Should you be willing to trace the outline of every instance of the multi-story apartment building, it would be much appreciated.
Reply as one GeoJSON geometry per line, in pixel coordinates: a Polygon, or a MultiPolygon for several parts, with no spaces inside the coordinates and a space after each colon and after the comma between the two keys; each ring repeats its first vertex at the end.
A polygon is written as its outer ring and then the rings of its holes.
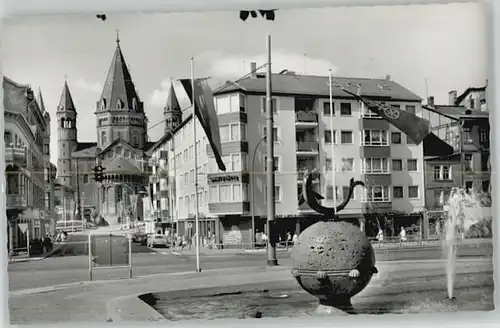
{"type": "Polygon", "coordinates": [[[46,233],[53,232],[54,227],[53,196],[53,190],[52,185],[55,167],[50,162],[49,146],[50,142],[50,116],[45,110],[41,93],[37,101],[30,86],[17,83],[5,76],[3,80],[4,96],[4,115],[5,129],[4,134],[7,188],[6,187],[7,209],[7,215],[9,226],[9,246],[11,250],[25,246],[28,235],[32,238],[39,238],[46,233]]]}
{"type": "Polygon", "coordinates": [[[439,200],[443,191],[446,200],[452,186],[462,186],[468,189],[472,188],[486,192],[490,191],[491,170],[490,163],[490,135],[489,112],[486,106],[472,106],[475,110],[458,104],[455,98],[456,91],[450,91],[450,105],[434,105],[433,97],[429,97],[427,106],[423,106],[423,117],[429,120],[434,134],[447,144],[449,150],[440,154],[432,154],[432,156],[426,156],[426,209],[436,209],[440,208],[439,200]]]}
{"type": "MultiPolygon", "coordinates": [[[[275,181],[276,213],[280,233],[302,229],[316,220],[315,214],[305,205],[298,206],[304,170],[319,169],[325,174],[315,182],[317,191],[326,197],[324,205],[333,206],[332,168],[335,168],[335,186],[338,203],[347,193],[350,179],[362,180],[368,185],[366,189],[357,189],[353,198],[341,215],[365,222],[366,234],[376,234],[377,222],[369,218],[371,214],[394,217],[395,225],[408,224],[409,218],[417,223],[424,208],[423,146],[414,144],[402,133],[387,122],[373,114],[360,103],[337,87],[333,89],[334,105],[330,110],[328,76],[303,76],[285,71],[272,76],[273,95],[275,154],[275,181]],[[333,110],[333,132],[331,126],[331,110],[333,110]]],[[[254,214],[257,233],[265,230],[266,210],[265,165],[266,151],[264,138],[266,134],[265,95],[266,84],[265,75],[256,73],[236,83],[229,83],[214,91],[222,145],[222,156],[227,168],[226,172],[219,171],[211,148],[199,124],[197,128],[200,216],[202,220],[202,233],[215,233],[217,241],[226,244],[246,244],[251,242],[251,218],[254,214]]],[[[167,151],[169,176],[176,178],[174,186],[175,197],[170,198],[170,208],[176,210],[175,217],[179,234],[192,226],[195,202],[192,127],[191,119],[185,117],[181,125],[157,144],[155,152],[167,151]]],[[[388,78],[382,79],[333,78],[337,86],[354,87],[360,85],[364,96],[382,100],[421,116],[421,98],[388,78]]],[[[254,62],[251,69],[255,71],[254,62]]]]}

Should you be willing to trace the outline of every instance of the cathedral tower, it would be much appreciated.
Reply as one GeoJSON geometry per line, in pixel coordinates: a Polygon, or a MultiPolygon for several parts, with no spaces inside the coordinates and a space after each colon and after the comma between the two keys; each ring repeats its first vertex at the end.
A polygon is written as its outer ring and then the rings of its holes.
{"type": "Polygon", "coordinates": [[[179,104],[174,91],[173,83],[171,83],[166,105],[164,108],[165,130],[165,134],[172,131],[181,123],[182,119],[182,111],[179,104]]]}
{"type": "Polygon", "coordinates": [[[74,172],[72,160],[72,152],[76,151],[77,145],[77,129],[76,125],[77,115],[73,100],[66,80],[65,82],[56,114],[58,125],[58,165],[57,169],[59,181],[62,184],[70,187],[73,183],[76,172],[74,172]]]}
{"type": "Polygon", "coordinates": [[[97,144],[98,148],[103,149],[117,139],[121,139],[131,144],[133,147],[141,149],[145,146],[147,124],[143,104],[140,100],[136,90],[122,52],[118,35],[115,43],[117,43],[116,47],[100,99],[96,104],[97,144]]]}

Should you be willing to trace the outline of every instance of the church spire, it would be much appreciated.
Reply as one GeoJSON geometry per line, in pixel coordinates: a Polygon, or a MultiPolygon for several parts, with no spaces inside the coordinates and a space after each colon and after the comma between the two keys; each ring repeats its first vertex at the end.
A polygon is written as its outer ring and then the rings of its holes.
{"type": "Polygon", "coordinates": [[[99,102],[100,106],[97,111],[122,110],[136,112],[143,112],[143,105],[138,96],[127,65],[120,46],[119,32],[117,30],[116,46],[110,67],[99,102]]]}
{"type": "Polygon", "coordinates": [[[67,81],[66,77],[63,89],[61,96],[59,105],[57,108],[58,111],[72,111],[76,112],[75,106],[69,88],[67,81]]]}

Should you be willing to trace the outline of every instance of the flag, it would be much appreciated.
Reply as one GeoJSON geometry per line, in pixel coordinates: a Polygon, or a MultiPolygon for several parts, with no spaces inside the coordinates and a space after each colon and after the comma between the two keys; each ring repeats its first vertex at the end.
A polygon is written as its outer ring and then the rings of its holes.
{"type": "Polygon", "coordinates": [[[431,133],[429,121],[428,121],[413,114],[395,107],[393,107],[383,102],[371,100],[342,88],[343,91],[349,94],[366,105],[368,109],[377,114],[403,132],[414,142],[418,145],[422,142],[425,137],[431,133]]]}
{"type": "MultiPolygon", "coordinates": [[[[213,152],[218,166],[221,171],[226,171],[225,165],[222,159],[222,148],[217,114],[215,108],[214,100],[212,91],[206,79],[196,79],[194,82],[194,112],[204,130],[213,152]]],[[[193,103],[193,88],[191,79],[183,79],[174,81],[174,91],[181,108],[186,108],[188,103],[191,107],[193,103]]]]}

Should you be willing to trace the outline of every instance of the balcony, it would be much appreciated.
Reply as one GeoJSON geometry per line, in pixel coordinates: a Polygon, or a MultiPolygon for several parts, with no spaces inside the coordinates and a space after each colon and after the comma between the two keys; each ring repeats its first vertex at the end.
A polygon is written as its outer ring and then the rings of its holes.
{"type": "Polygon", "coordinates": [[[208,203],[209,211],[212,214],[218,214],[222,215],[227,214],[227,215],[248,213],[250,209],[250,202],[246,201],[239,202],[235,202],[215,203],[208,203]]]}
{"type": "Polygon", "coordinates": [[[7,209],[18,208],[25,208],[29,205],[28,204],[26,196],[15,194],[8,194],[6,198],[7,202],[7,209]]]}
{"type": "Polygon", "coordinates": [[[315,141],[297,141],[296,144],[296,151],[297,155],[307,156],[314,155],[318,155],[319,149],[319,143],[315,141]]]}
{"type": "Polygon", "coordinates": [[[15,165],[22,166],[26,164],[27,157],[26,156],[26,149],[23,147],[6,147],[5,150],[5,159],[6,165],[15,165]]]}
{"type": "Polygon", "coordinates": [[[311,112],[299,111],[295,113],[295,122],[296,128],[300,128],[305,129],[310,128],[314,128],[318,126],[318,117],[317,113],[313,112],[311,112]]]}

